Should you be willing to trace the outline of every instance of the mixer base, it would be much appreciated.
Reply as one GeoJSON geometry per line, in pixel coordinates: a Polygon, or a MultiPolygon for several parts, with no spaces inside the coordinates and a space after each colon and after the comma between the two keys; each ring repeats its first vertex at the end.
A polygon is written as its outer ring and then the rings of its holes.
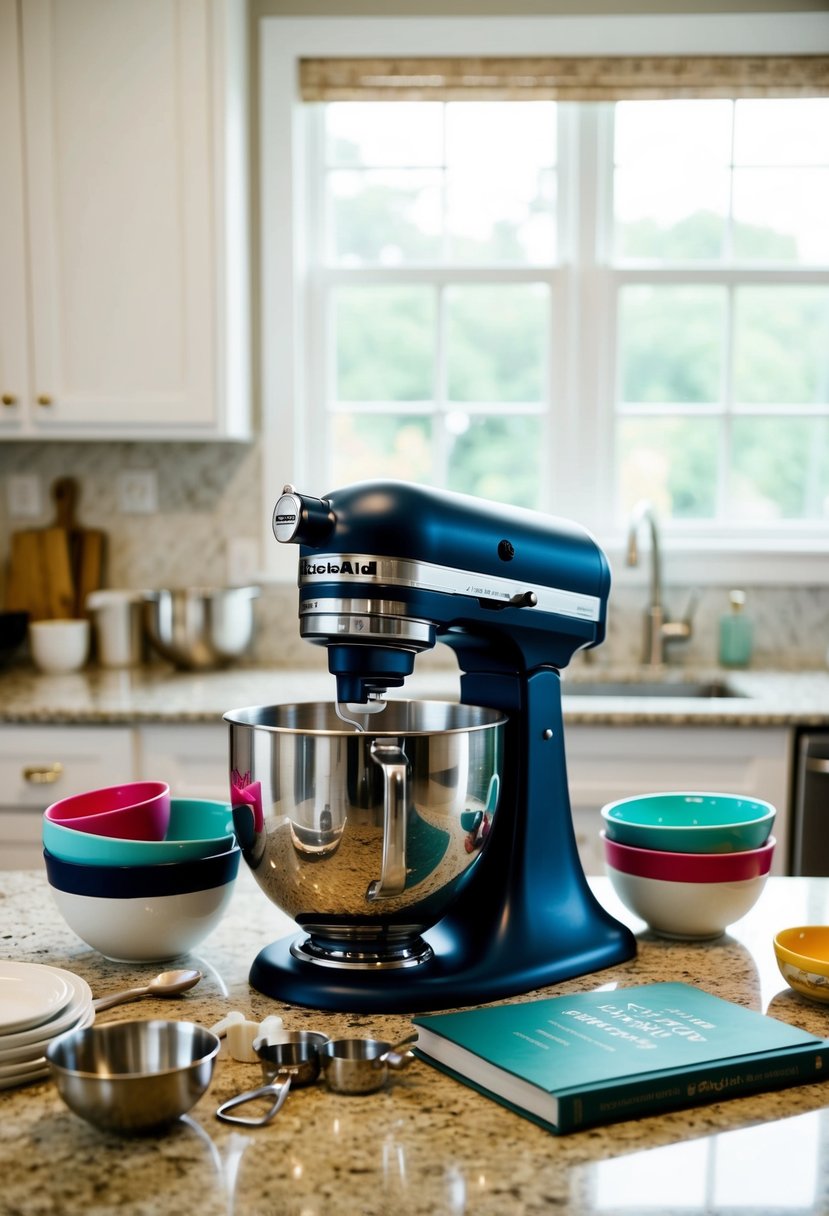
{"type": "Polygon", "coordinates": [[[458,943],[460,949],[447,949],[440,925],[423,936],[431,942],[434,952],[429,960],[403,970],[341,966],[335,968],[297,957],[295,949],[308,938],[283,938],[262,949],[250,969],[251,986],[266,995],[289,1003],[322,1010],[365,1013],[415,1013],[484,1003],[517,995],[624,962],[636,954],[635,938],[626,927],[612,922],[606,925],[603,935],[580,948],[565,949],[559,957],[550,957],[549,945],[540,959],[525,951],[521,958],[512,950],[502,959],[497,946],[469,964],[464,943],[458,943]]]}

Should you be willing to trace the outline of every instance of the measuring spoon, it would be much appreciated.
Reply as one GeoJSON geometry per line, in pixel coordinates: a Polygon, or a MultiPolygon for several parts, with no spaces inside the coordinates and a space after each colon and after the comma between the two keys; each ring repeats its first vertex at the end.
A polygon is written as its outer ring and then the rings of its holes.
{"type": "Polygon", "coordinates": [[[99,998],[93,1000],[93,1007],[96,1013],[112,1007],[148,996],[173,996],[188,990],[197,984],[202,979],[202,973],[194,969],[183,969],[162,972],[145,985],[99,998]]]}

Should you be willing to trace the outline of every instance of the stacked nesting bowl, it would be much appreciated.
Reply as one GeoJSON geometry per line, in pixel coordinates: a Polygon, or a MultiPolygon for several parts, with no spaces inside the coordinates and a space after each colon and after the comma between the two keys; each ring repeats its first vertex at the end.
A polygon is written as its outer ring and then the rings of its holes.
{"type": "Polygon", "coordinates": [[[238,871],[241,853],[234,835],[231,805],[222,801],[171,797],[168,783],[144,780],[85,792],[55,802],[43,812],[42,831],[46,871],[54,901],[67,924],[85,943],[108,958],[126,962],[166,961],[189,952],[217,926],[227,907],[238,871]]]}
{"type": "Polygon", "coordinates": [[[659,936],[699,941],[719,937],[729,925],[742,918],[757,901],[767,880],[776,843],[771,831],[777,810],[768,802],[729,794],[702,792],[665,792],[632,797],[610,803],[602,808],[602,834],[606,870],[619,899],[659,936]]]}

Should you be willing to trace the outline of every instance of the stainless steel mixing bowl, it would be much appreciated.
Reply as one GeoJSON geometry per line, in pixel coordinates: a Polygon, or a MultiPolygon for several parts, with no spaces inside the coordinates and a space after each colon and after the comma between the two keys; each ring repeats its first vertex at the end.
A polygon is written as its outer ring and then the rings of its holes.
{"type": "Polygon", "coordinates": [[[103,1130],[129,1134],[161,1130],[192,1108],[208,1087],[221,1043],[215,1034],[192,1022],[156,1020],[136,1020],[83,1028],[58,1037],[46,1049],[46,1058],[60,1094],[72,1111],[103,1130]]]}
{"type": "Polygon", "coordinates": [[[497,805],[506,718],[493,709],[442,702],[390,701],[364,733],[340,720],[333,704],[316,702],[242,708],[224,714],[230,729],[231,794],[236,832],[246,860],[266,895],[310,934],[326,958],[344,951],[352,961],[358,953],[394,955],[439,919],[485,846],[497,805]]]}
{"type": "Polygon", "coordinates": [[[261,593],[257,586],[228,588],[193,588],[162,589],[146,592],[143,609],[145,634],[156,651],[179,668],[195,670],[217,668],[241,656],[251,644],[254,624],[253,600],[261,593]]]}

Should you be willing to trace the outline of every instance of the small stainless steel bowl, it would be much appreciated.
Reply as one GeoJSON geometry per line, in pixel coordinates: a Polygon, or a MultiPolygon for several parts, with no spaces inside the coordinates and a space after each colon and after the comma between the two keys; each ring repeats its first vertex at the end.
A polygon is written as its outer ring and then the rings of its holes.
{"type": "Polygon", "coordinates": [[[219,667],[240,657],[250,646],[253,636],[254,618],[253,601],[260,593],[260,588],[253,586],[227,588],[195,588],[162,589],[146,592],[143,609],[145,633],[153,648],[162,656],[179,668],[194,670],[204,670],[219,667]]]}
{"type": "Polygon", "coordinates": [[[60,1036],[47,1046],[45,1055],[61,1097],[75,1113],[104,1131],[126,1134],[160,1131],[192,1108],[209,1086],[221,1042],[214,1033],[190,1021],[136,1020],[88,1027],[60,1036]]]}

